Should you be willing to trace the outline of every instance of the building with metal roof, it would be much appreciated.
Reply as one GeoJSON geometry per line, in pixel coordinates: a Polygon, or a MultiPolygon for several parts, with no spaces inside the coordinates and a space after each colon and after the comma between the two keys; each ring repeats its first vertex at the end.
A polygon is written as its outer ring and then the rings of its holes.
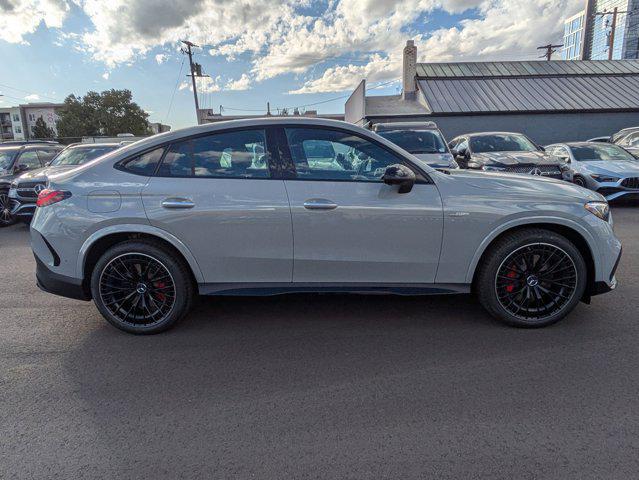
{"type": "Polygon", "coordinates": [[[345,117],[347,121],[360,124],[384,122],[430,120],[435,121],[448,138],[473,131],[517,131],[525,133],[539,143],[584,139],[611,134],[623,128],[639,124],[639,60],[466,62],[444,63],[416,63],[416,47],[410,41],[404,51],[403,90],[402,95],[376,96],[365,96],[365,79],[346,102],[345,117]]]}

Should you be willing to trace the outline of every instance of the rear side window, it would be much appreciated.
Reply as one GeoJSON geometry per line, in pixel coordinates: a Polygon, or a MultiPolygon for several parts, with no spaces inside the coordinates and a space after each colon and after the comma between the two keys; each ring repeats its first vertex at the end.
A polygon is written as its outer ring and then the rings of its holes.
{"type": "Polygon", "coordinates": [[[120,164],[118,168],[136,174],[146,176],[152,176],[154,173],[164,151],[164,147],[161,147],[148,152],[132,158],[120,164]]]}
{"type": "Polygon", "coordinates": [[[43,163],[45,163],[53,159],[61,150],[62,149],[38,149],[37,153],[40,159],[43,163]]]}
{"type": "Polygon", "coordinates": [[[246,130],[212,134],[175,143],[170,146],[158,171],[156,176],[171,177],[243,178],[270,178],[266,142],[266,135],[264,130],[246,130]]]}

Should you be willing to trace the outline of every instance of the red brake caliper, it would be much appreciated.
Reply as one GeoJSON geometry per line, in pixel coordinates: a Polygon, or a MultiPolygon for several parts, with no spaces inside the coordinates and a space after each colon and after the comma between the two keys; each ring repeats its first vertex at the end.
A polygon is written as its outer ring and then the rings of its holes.
{"type": "MultiPolygon", "coordinates": [[[[512,293],[515,287],[515,283],[514,282],[506,286],[506,290],[508,293],[512,293]]],[[[517,277],[517,274],[515,270],[510,270],[507,275],[507,277],[514,279],[517,277]]]]}
{"type": "MultiPolygon", "coordinates": [[[[155,295],[158,300],[164,302],[165,298],[166,298],[164,293],[160,292],[156,292],[155,295]]],[[[154,285],[155,288],[160,289],[165,287],[165,283],[163,282],[158,282],[154,283],[154,285]]]]}

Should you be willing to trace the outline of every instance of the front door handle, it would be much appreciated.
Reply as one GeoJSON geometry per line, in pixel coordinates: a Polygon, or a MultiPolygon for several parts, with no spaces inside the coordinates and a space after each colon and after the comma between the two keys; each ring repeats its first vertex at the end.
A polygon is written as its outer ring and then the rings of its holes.
{"type": "Polygon", "coordinates": [[[192,200],[185,198],[167,198],[161,202],[162,208],[173,209],[188,209],[192,208],[196,205],[192,200]]]}
{"type": "Polygon", "coordinates": [[[316,198],[314,199],[310,199],[305,201],[303,205],[306,209],[313,210],[331,210],[337,208],[338,206],[337,204],[327,199],[316,198]]]}

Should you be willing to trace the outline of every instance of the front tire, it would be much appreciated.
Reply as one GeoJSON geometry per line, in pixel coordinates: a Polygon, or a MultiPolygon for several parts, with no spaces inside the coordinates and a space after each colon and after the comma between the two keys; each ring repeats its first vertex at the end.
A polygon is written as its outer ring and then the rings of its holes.
{"type": "Polygon", "coordinates": [[[11,214],[11,202],[8,195],[8,191],[0,191],[0,228],[9,226],[15,224],[17,220],[15,216],[11,214]]]}
{"type": "Polygon", "coordinates": [[[94,301],[99,311],[110,324],[126,332],[137,334],[153,334],[167,330],[186,315],[190,309],[194,293],[194,286],[187,267],[174,253],[160,243],[142,240],[131,240],[116,245],[107,250],[97,262],[91,276],[91,290],[94,301]]]}
{"type": "Polygon", "coordinates": [[[583,188],[588,188],[587,185],[586,180],[582,177],[577,175],[573,177],[573,183],[583,188]]]}
{"type": "Polygon", "coordinates": [[[587,285],[587,267],[582,255],[572,242],[560,235],[544,229],[527,229],[509,235],[497,241],[486,254],[480,265],[475,288],[479,300],[483,307],[497,319],[509,325],[520,327],[542,327],[558,322],[573,310],[583,296],[587,285]]]}

